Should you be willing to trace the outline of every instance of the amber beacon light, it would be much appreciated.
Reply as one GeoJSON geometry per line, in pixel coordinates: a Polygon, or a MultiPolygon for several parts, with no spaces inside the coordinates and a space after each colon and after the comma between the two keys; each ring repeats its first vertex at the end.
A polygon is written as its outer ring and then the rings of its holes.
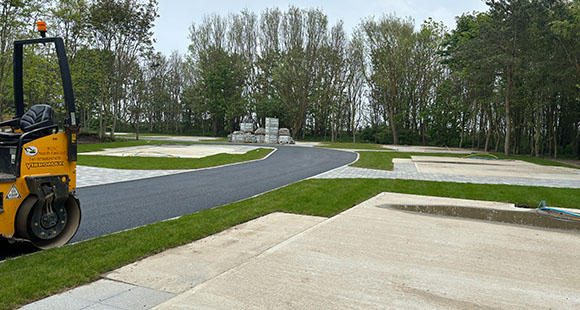
{"type": "Polygon", "coordinates": [[[41,21],[37,22],[37,28],[40,33],[41,37],[45,38],[44,37],[46,36],[47,26],[45,21],[41,21]]]}

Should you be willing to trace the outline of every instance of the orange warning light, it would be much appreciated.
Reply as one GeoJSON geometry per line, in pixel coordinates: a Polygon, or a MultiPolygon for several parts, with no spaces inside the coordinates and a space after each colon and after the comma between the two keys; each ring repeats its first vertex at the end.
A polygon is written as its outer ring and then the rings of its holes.
{"type": "Polygon", "coordinates": [[[37,22],[37,28],[40,33],[42,37],[46,37],[45,36],[47,30],[47,26],[45,21],[41,21],[37,22]]]}

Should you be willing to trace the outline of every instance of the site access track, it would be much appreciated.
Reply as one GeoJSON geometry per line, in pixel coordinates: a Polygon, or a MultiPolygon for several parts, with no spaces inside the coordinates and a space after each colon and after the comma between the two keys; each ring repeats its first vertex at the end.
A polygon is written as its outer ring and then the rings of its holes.
{"type": "Polygon", "coordinates": [[[245,163],[146,179],[80,188],[78,194],[82,204],[82,222],[77,234],[71,242],[76,242],[157,222],[242,200],[313,176],[318,174],[353,162],[356,158],[356,153],[319,148],[288,146],[274,146],[278,149],[267,159],[245,163]]]}

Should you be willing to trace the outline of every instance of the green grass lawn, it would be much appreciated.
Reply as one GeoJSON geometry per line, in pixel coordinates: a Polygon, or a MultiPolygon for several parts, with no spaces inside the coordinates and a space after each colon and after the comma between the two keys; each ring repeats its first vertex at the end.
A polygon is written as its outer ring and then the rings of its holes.
{"type": "Polygon", "coordinates": [[[102,274],[163,250],[190,242],[218,232],[233,226],[276,211],[318,216],[330,217],[384,191],[482,200],[511,202],[522,205],[536,206],[540,200],[545,200],[552,206],[575,208],[580,207],[580,189],[568,189],[516,186],[472,184],[402,180],[367,179],[341,179],[337,180],[307,180],[246,200],[184,216],[178,219],[153,224],[71,245],[10,259],[0,263],[0,277],[2,285],[0,292],[0,309],[11,309],[28,303],[98,279],[102,274]]]}
{"type": "Polygon", "coordinates": [[[169,169],[196,169],[223,165],[253,160],[262,159],[273,151],[272,149],[259,148],[248,152],[244,154],[218,154],[200,158],[178,158],[156,157],[124,157],[114,156],[92,155],[87,155],[79,154],[77,163],[80,165],[105,168],[126,169],[143,169],[147,170],[156,169],[162,170],[169,169]]]}
{"type": "Polygon", "coordinates": [[[101,143],[89,144],[78,144],[78,153],[82,153],[91,152],[101,151],[105,149],[140,146],[149,145],[175,144],[196,144],[192,142],[167,141],[145,140],[131,140],[119,139],[118,141],[112,142],[101,143]]]}
{"type": "Polygon", "coordinates": [[[363,143],[359,143],[327,142],[322,142],[322,144],[315,147],[329,148],[348,149],[359,149],[380,150],[391,150],[388,148],[386,148],[379,144],[363,143]]]}
{"type": "Polygon", "coordinates": [[[121,141],[92,144],[82,144],[78,145],[78,150],[79,154],[77,163],[80,165],[105,168],[128,169],[143,169],[147,170],[152,169],[196,169],[216,166],[264,158],[274,150],[268,149],[261,148],[242,154],[218,154],[201,158],[178,158],[156,157],[128,157],[93,155],[85,155],[81,153],[100,151],[108,149],[149,145],[178,144],[196,144],[191,142],[144,140],[119,140],[121,141]]]}
{"type": "MultiPolygon", "coordinates": [[[[383,152],[361,151],[359,152],[359,160],[350,166],[363,168],[387,170],[393,170],[392,158],[411,158],[411,156],[430,156],[453,157],[465,157],[467,154],[435,153],[417,153],[395,152],[383,152]]],[[[520,160],[536,164],[550,166],[561,166],[578,169],[576,167],[553,161],[539,158],[523,156],[506,156],[495,154],[494,155],[501,159],[511,159],[520,160]]]]}

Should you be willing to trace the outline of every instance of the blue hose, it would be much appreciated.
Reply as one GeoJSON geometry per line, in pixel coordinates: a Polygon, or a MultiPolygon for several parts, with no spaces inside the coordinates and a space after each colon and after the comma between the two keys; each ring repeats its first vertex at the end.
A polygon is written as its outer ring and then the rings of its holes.
{"type": "Polygon", "coordinates": [[[580,221],[580,214],[557,209],[548,207],[546,207],[546,203],[545,200],[542,200],[539,204],[537,208],[539,210],[546,210],[559,212],[563,214],[569,215],[574,217],[578,217],[580,221]]]}

